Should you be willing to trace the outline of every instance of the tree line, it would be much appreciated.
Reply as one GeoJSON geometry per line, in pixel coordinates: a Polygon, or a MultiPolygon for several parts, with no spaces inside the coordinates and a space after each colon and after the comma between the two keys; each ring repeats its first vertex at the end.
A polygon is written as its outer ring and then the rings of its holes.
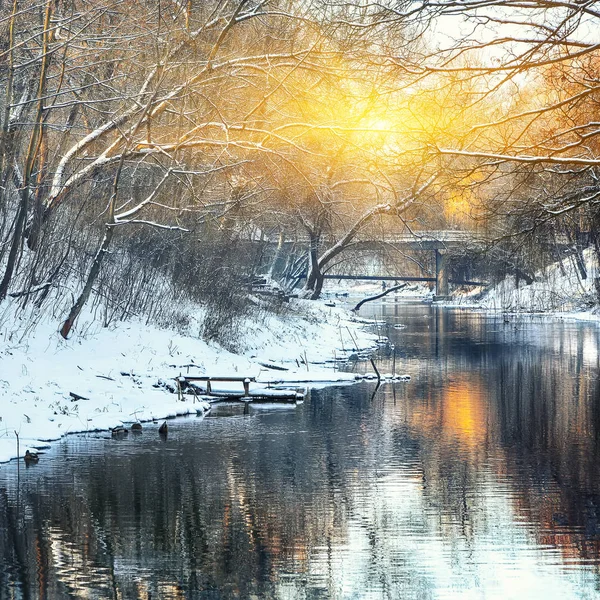
{"type": "Polygon", "coordinates": [[[98,307],[105,322],[137,314],[154,321],[174,319],[168,307],[194,299],[207,307],[206,336],[217,337],[232,315],[249,309],[247,283],[266,266],[259,250],[235,251],[248,241],[285,239],[298,245],[298,259],[289,263],[286,276],[305,274],[304,295],[318,298],[325,274],[343,261],[348,249],[364,235],[385,240],[389,232],[465,227],[488,240],[493,264],[530,277],[539,265],[569,256],[585,271],[582,252],[589,244],[597,249],[598,155],[598,2],[494,1],[385,2],[379,3],[266,0],[209,1],[3,0],[0,9],[0,303],[9,297],[34,313],[53,311],[63,337],[69,336],[84,307],[98,307]]]}

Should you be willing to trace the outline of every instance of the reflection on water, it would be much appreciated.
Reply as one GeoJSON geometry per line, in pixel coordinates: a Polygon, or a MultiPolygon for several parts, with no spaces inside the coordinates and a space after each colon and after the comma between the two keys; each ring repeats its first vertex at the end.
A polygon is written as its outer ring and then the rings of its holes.
{"type": "MultiPolygon", "coordinates": [[[[249,415],[227,407],[211,418],[173,421],[167,441],[161,440],[154,425],[138,436],[116,441],[105,435],[71,437],[54,446],[33,468],[21,468],[19,487],[15,463],[0,468],[0,598],[520,598],[600,598],[600,409],[597,325],[495,318],[472,312],[389,304],[369,309],[389,323],[383,332],[397,344],[396,367],[412,375],[412,382],[383,385],[372,400],[373,383],[313,392],[305,404],[297,408],[253,409],[249,415]]],[[[382,371],[392,371],[393,356],[380,359],[382,371]]]]}

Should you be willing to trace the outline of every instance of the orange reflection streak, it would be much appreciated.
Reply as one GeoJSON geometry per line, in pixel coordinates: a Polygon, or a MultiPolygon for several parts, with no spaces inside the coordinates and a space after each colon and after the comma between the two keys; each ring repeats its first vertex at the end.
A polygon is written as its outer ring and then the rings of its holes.
{"type": "Polygon", "coordinates": [[[443,429],[446,436],[451,436],[465,446],[472,448],[480,444],[485,440],[487,432],[487,409],[483,400],[483,394],[479,380],[472,378],[469,380],[465,380],[453,383],[446,387],[441,408],[443,429]]]}
{"type": "Polygon", "coordinates": [[[470,451],[482,446],[488,434],[488,409],[482,388],[481,382],[475,375],[467,374],[456,374],[454,381],[450,383],[443,389],[441,397],[431,398],[424,410],[416,412],[411,416],[411,424],[422,432],[428,437],[434,437],[470,451]]]}

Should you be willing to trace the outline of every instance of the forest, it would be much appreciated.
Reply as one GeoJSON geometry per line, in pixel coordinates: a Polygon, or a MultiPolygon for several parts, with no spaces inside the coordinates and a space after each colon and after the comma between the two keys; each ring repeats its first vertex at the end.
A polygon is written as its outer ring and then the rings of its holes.
{"type": "Polygon", "coordinates": [[[285,292],[318,299],[325,274],[356,258],[351,249],[360,241],[433,230],[464,230],[483,240],[476,250],[464,248],[462,259],[493,280],[512,275],[531,283],[537,269],[568,257],[575,260],[582,279],[588,277],[583,251],[590,247],[600,256],[599,221],[600,2],[589,0],[385,0],[381,2],[310,0],[125,0],[1,0],[0,5],[0,303],[18,305],[24,319],[53,319],[63,338],[74,334],[84,306],[106,325],[135,315],[157,324],[177,323],[179,305],[190,300],[206,307],[202,336],[219,341],[234,320],[257,307],[250,299],[251,281],[270,273],[285,292]],[[291,250],[283,262],[278,254],[284,242],[291,250]]]}

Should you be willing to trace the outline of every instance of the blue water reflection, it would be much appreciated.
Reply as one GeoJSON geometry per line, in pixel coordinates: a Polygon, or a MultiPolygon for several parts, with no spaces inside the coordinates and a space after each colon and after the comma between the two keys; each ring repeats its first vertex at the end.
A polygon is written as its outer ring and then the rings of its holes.
{"type": "MultiPolygon", "coordinates": [[[[149,425],[140,436],[116,441],[105,435],[69,437],[53,447],[34,468],[22,469],[18,488],[14,463],[0,468],[0,598],[416,598],[562,598],[600,598],[600,387],[598,375],[598,328],[595,324],[495,317],[471,311],[391,303],[364,308],[383,323],[378,328],[396,347],[382,347],[379,370],[410,373],[410,383],[385,384],[373,395],[375,383],[313,391],[306,403],[295,409],[223,409],[210,418],[174,420],[166,442],[149,425]]],[[[350,368],[367,369],[363,362],[350,368]]]]}

